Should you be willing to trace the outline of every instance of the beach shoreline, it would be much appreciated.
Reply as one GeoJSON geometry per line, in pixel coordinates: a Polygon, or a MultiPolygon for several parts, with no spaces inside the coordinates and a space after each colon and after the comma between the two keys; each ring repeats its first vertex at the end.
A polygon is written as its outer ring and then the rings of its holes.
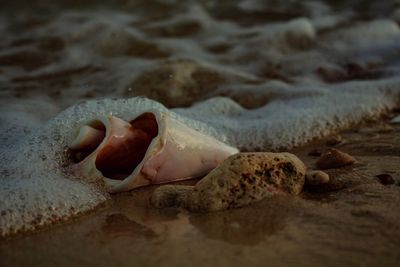
{"type": "MultiPolygon", "coordinates": [[[[400,236],[399,226],[400,172],[398,168],[400,125],[377,121],[339,133],[343,141],[335,147],[352,154],[358,162],[351,166],[329,170],[331,184],[320,189],[306,187],[300,196],[277,195],[242,208],[210,213],[192,213],[179,209],[171,208],[159,210],[150,205],[149,199],[155,185],[115,195],[105,206],[71,221],[44,228],[36,232],[12,236],[1,241],[2,261],[6,266],[18,266],[26,264],[33,266],[53,265],[66,266],[75,265],[96,266],[101,265],[138,266],[183,266],[189,263],[193,266],[202,266],[206,263],[222,266],[257,266],[261,262],[282,266],[312,266],[329,265],[352,266],[360,264],[364,266],[395,266],[400,256],[398,252],[400,236]],[[386,185],[375,176],[389,174],[394,180],[386,185]]],[[[331,136],[289,151],[300,157],[310,169],[318,158],[310,155],[310,151],[326,149],[331,136]]],[[[182,183],[193,184],[196,180],[182,183]]]]}

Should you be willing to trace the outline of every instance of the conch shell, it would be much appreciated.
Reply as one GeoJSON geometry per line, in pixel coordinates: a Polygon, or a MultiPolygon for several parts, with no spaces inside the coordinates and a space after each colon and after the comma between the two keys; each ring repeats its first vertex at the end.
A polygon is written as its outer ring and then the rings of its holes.
{"type": "Polygon", "coordinates": [[[237,153],[237,149],[189,127],[183,123],[162,112],[156,111],[149,111],[143,113],[131,121],[127,122],[114,116],[103,117],[88,123],[80,128],[76,137],[69,146],[77,163],[72,165],[73,171],[79,175],[92,179],[103,178],[109,191],[113,193],[124,191],[151,184],[159,184],[199,177],[205,175],[230,155],[237,153]]]}

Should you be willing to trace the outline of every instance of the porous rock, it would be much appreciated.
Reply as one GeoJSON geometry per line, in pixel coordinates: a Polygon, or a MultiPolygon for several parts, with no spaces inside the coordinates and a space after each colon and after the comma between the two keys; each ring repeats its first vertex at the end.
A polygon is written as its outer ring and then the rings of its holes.
{"type": "Polygon", "coordinates": [[[185,208],[189,210],[201,212],[222,210],[241,207],[279,193],[287,193],[295,195],[299,194],[302,190],[304,185],[306,169],[302,161],[292,154],[288,153],[279,153],[259,152],[257,153],[240,153],[233,155],[227,159],[194,186],[170,185],[162,186],[156,189],[152,196],[151,201],[154,206],[160,208],[175,206],[185,208]]]}

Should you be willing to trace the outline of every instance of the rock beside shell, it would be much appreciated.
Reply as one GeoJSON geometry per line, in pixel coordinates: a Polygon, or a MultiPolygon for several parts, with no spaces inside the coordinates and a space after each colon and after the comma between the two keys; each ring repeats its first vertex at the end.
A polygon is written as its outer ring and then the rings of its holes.
{"type": "Polygon", "coordinates": [[[198,211],[202,212],[222,210],[244,206],[275,194],[284,192],[296,195],[302,191],[304,185],[306,169],[303,162],[294,155],[289,153],[261,153],[241,153],[233,155],[227,159],[194,186],[170,185],[162,186],[156,189],[152,196],[151,201],[154,206],[159,208],[177,206],[185,208],[192,211],[198,211]]]}
{"type": "Polygon", "coordinates": [[[311,170],[313,171],[308,171],[306,174],[306,184],[315,186],[316,185],[326,184],[329,183],[330,179],[329,175],[326,173],[322,171],[316,170],[311,170]]]}
{"type": "Polygon", "coordinates": [[[352,164],[356,161],[355,158],[348,154],[337,149],[331,148],[325,151],[321,156],[316,163],[316,166],[320,169],[326,169],[337,168],[352,164]]]}

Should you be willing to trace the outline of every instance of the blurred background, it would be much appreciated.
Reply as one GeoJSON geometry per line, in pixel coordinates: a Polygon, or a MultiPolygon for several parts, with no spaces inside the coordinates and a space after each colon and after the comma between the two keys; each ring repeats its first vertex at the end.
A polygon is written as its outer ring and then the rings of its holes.
{"type": "Polygon", "coordinates": [[[198,101],[217,96],[227,96],[246,108],[256,108],[264,105],[273,99],[299,97],[311,92],[298,92],[297,88],[302,86],[338,83],[354,80],[380,79],[393,75],[398,70],[400,5],[399,1],[257,1],[253,0],[233,1],[144,1],[110,0],[106,1],[42,0],[23,1],[17,0],[3,2],[0,14],[0,104],[21,110],[27,104],[37,107],[38,115],[42,120],[77,102],[101,97],[117,97],[146,96],[161,102],[169,107],[189,106],[198,101]],[[39,112],[41,108],[50,111],[39,112]]]}

